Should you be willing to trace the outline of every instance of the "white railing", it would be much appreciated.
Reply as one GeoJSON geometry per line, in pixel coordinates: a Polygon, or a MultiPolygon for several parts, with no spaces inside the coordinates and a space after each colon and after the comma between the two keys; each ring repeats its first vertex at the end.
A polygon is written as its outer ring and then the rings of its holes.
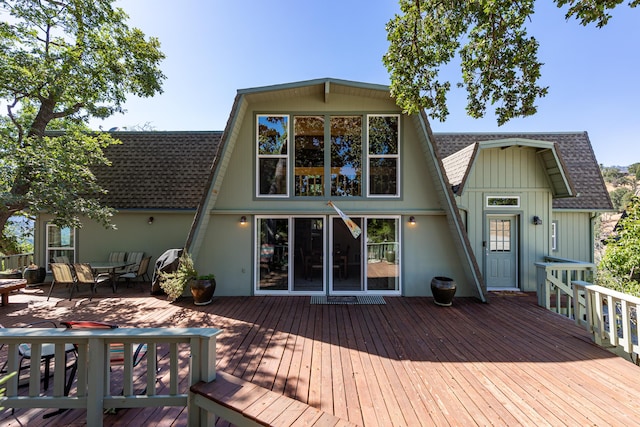
{"type": "Polygon", "coordinates": [[[17,269],[21,272],[28,266],[33,263],[34,259],[34,253],[22,253],[24,254],[6,255],[0,255],[0,271],[17,269]]]}
{"type": "Polygon", "coordinates": [[[535,263],[538,305],[560,314],[573,318],[574,293],[571,285],[572,281],[583,281],[590,280],[595,270],[595,264],[547,257],[547,262],[541,262],[535,263]],[[552,295],[554,297],[552,307],[552,295]]]}
{"type": "Polygon", "coordinates": [[[87,425],[102,426],[104,409],[170,406],[188,406],[189,425],[200,425],[201,411],[189,401],[189,387],[199,381],[211,381],[215,379],[216,350],[216,336],[222,331],[214,328],[121,328],[105,330],[97,329],[29,328],[2,328],[2,343],[8,345],[7,372],[17,372],[20,358],[18,344],[25,343],[31,344],[31,362],[41,358],[43,344],[52,342],[55,346],[55,361],[65,361],[65,344],[71,343],[77,346],[77,366],[76,387],[69,392],[66,375],[67,367],[60,363],[55,363],[53,379],[53,390],[50,396],[40,393],[41,369],[30,369],[27,395],[18,395],[18,375],[7,381],[6,396],[0,397],[0,407],[11,408],[87,408],[87,425]],[[138,343],[147,343],[146,368],[146,391],[141,395],[134,394],[133,350],[138,343]],[[111,392],[109,351],[110,343],[124,343],[124,361],[122,386],[111,392]],[[168,368],[169,384],[166,394],[158,394],[156,383],[157,361],[157,346],[168,343],[169,349],[168,368]],[[188,385],[179,389],[179,349],[189,346],[189,361],[188,385]]]}
{"type": "Polygon", "coordinates": [[[576,324],[586,326],[587,331],[592,334],[593,341],[602,346],[609,346],[620,348],[630,356],[638,365],[640,350],[640,330],[638,326],[638,314],[640,310],[640,298],[583,281],[574,281],[572,285],[574,290],[574,308],[576,324]],[[583,295],[584,303],[579,302],[578,295],[583,295]]]}

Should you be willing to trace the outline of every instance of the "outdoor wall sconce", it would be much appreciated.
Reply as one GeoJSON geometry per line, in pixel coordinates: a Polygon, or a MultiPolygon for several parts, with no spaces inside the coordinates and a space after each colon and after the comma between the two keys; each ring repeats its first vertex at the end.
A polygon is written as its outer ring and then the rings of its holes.
{"type": "Polygon", "coordinates": [[[151,215],[148,219],[148,224],[152,224],[154,221],[154,217],[152,216],[151,215]]]}
{"type": "Polygon", "coordinates": [[[247,223],[247,219],[246,216],[242,215],[240,219],[240,223],[241,225],[245,225],[247,223]]]}
{"type": "Polygon", "coordinates": [[[409,224],[411,225],[415,225],[416,223],[416,221],[415,216],[410,216],[409,219],[409,224]]]}
{"type": "Polygon", "coordinates": [[[534,225],[542,225],[542,219],[538,216],[537,215],[533,217],[533,221],[532,221],[534,225]]]}

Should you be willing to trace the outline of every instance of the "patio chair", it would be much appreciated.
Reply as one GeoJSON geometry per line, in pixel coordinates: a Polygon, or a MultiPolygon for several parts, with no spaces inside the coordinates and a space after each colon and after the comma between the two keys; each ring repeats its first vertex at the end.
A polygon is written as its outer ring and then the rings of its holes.
{"type": "Polygon", "coordinates": [[[115,273],[118,275],[129,273],[133,273],[137,272],[144,256],[144,252],[128,252],[126,256],[126,262],[131,264],[121,269],[116,270],[115,273]]]}
{"type": "MultiPolygon", "coordinates": [[[[55,345],[46,343],[42,345],[40,362],[44,365],[44,390],[48,389],[50,373],[51,371],[51,362],[54,358],[55,354],[55,345]]],[[[18,345],[18,351],[20,358],[18,372],[18,376],[22,370],[31,369],[31,345],[27,343],[23,343],[18,345]],[[26,361],[30,363],[26,365],[23,365],[26,361]]],[[[73,367],[73,365],[68,366],[68,355],[72,354],[76,356],[74,344],[65,344],[65,372],[73,367]]],[[[46,327],[44,325],[55,328],[59,327],[55,322],[46,320],[28,324],[26,328],[37,327],[46,327]]],[[[6,366],[9,361],[6,361],[0,369],[0,373],[6,373],[6,366]]],[[[0,350],[6,345],[1,343],[0,350]]],[[[1,324],[0,328],[4,328],[1,324]]],[[[67,387],[65,390],[68,393],[67,387]]]]}
{"type": "MultiPolygon", "coordinates": [[[[94,321],[64,321],[60,324],[69,329],[114,329],[118,328],[118,325],[104,322],[94,321]]],[[[124,345],[121,343],[110,343],[110,357],[109,355],[110,366],[117,365],[124,365],[124,345]]],[[[144,357],[147,351],[147,344],[138,344],[133,355],[133,367],[136,367],[144,357]]]]}
{"type": "Polygon", "coordinates": [[[67,263],[51,263],[50,266],[53,278],[48,295],[47,300],[48,301],[51,295],[54,286],[60,284],[64,284],[70,287],[70,293],[69,300],[71,300],[72,295],[74,286],[76,286],[75,279],[71,266],[67,263]]]}
{"type": "MultiPolygon", "coordinates": [[[[74,264],[74,268],[76,275],[76,281],[74,287],[78,288],[77,287],[81,284],[85,284],[90,286],[92,292],[89,301],[92,297],[96,291],[97,285],[106,282],[111,282],[111,275],[107,273],[102,273],[94,276],[92,269],[90,265],[86,263],[78,263],[74,264]]],[[[73,291],[73,286],[70,297],[70,301],[73,291]]]]}
{"type": "Polygon", "coordinates": [[[141,260],[138,265],[136,270],[122,274],[117,279],[125,279],[128,286],[130,281],[139,278],[143,278],[141,279],[149,281],[151,280],[147,272],[151,257],[146,257],[141,260]]]}
{"type": "MultiPolygon", "coordinates": [[[[114,329],[118,328],[118,325],[104,322],[94,321],[65,321],[60,323],[70,329],[114,329]]],[[[109,365],[111,370],[115,366],[124,365],[125,361],[124,352],[124,343],[109,343],[109,365]]],[[[147,354],[147,343],[142,343],[140,344],[133,344],[136,346],[132,356],[132,368],[136,368],[147,354]]],[[[156,368],[159,372],[157,361],[156,358],[156,368]]],[[[142,393],[142,394],[146,393],[146,386],[142,393]]]]}
{"type": "Polygon", "coordinates": [[[126,252],[111,252],[109,255],[109,262],[124,262],[126,257],[126,252]]]}

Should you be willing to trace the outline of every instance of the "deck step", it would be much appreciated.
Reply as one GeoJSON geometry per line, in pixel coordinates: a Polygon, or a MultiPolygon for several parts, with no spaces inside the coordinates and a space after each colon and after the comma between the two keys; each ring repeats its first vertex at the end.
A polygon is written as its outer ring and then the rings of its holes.
{"type": "Polygon", "coordinates": [[[191,386],[190,390],[194,395],[194,403],[198,406],[219,417],[239,426],[342,426],[352,426],[356,425],[326,412],[226,373],[217,370],[215,380],[211,382],[199,382],[191,386]]]}

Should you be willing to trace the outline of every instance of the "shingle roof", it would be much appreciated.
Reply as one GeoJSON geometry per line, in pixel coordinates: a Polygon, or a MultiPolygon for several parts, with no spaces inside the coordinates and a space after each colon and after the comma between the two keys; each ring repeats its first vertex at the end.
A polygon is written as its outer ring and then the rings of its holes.
{"type": "Polygon", "coordinates": [[[557,209],[604,210],[613,210],[612,205],[597,163],[590,141],[586,132],[564,132],[560,133],[434,133],[435,142],[441,157],[445,158],[464,149],[477,142],[510,138],[523,138],[551,142],[555,142],[569,175],[578,196],[553,200],[553,207],[557,209]]]}
{"type": "Polygon", "coordinates": [[[109,146],[103,151],[112,163],[110,167],[102,166],[92,169],[100,185],[109,192],[100,199],[107,205],[117,209],[196,209],[201,198],[220,140],[222,132],[112,132],[113,136],[123,143],[109,146]]]}

